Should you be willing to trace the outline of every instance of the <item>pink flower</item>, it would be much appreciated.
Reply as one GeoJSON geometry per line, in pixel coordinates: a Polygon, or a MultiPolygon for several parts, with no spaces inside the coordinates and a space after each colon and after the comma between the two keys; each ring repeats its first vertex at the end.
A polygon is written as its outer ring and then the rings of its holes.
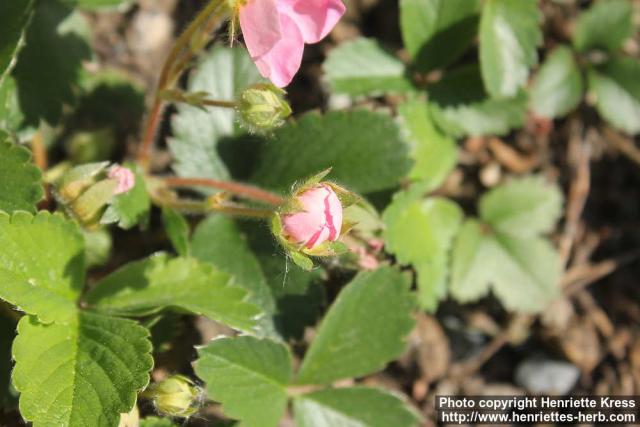
{"type": "Polygon", "coordinates": [[[114,192],[115,195],[127,192],[134,187],[135,183],[135,176],[131,170],[125,167],[117,165],[114,165],[109,169],[108,174],[108,178],[113,179],[117,181],[117,186],[114,192]]]}
{"type": "Polygon", "coordinates": [[[328,240],[335,241],[339,238],[341,230],[343,213],[342,204],[333,189],[328,184],[321,184],[300,194],[297,198],[303,210],[296,213],[283,215],[282,220],[284,233],[290,241],[303,245],[309,249],[314,248],[328,240]]]}
{"type": "Polygon", "coordinates": [[[263,76],[270,79],[276,86],[283,87],[290,83],[300,66],[305,43],[316,43],[325,37],[334,27],[345,11],[345,7],[341,0],[248,0],[240,8],[239,14],[240,24],[249,53],[263,76]]]}

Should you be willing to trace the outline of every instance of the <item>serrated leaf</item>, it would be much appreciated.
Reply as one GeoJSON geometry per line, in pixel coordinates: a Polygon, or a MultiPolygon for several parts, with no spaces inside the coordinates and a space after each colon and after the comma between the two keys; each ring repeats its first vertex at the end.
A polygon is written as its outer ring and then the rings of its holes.
{"type": "Polygon", "coordinates": [[[44,193],[41,181],[42,179],[40,170],[32,163],[30,152],[24,148],[13,144],[9,142],[3,142],[0,137],[0,184],[0,209],[10,213],[17,210],[22,210],[30,212],[35,212],[37,203],[42,199],[44,193]]]}
{"type": "Polygon", "coordinates": [[[519,238],[497,233],[492,234],[474,220],[468,220],[462,227],[456,240],[453,251],[451,295],[461,303],[472,301],[486,295],[491,289],[508,310],[526,312],[538,312],[544,310],[558,293],[558,284],[561,274],[561,266],[558,254],[547,240],[537,237],[519,238]]]}
{"type": "Polygon", "coordinates": [[[518,237],[530,237],[543,233],[548,233],[552,231],[562,212],[562,194],[559,188],[555,185],[547,183],[543,177],[537,176],[530,176],[517,179],[493,189],[481,197],[479,203],[480,218],[487,223],[496,231],[518,237]]]}
{"type": "Polygon", "coordinates": [[[416,66],[420,71],[425,72],[441,67],[449,65],[459,57],[468,48],[476,34],[478,21],[479,1],[475,0],[400,0],[400,19],[403,41],[416,66]]]}
{"type": "Polygon", "coordinates": [[[512,129],[521,127],[525,121],[527,105],[527,98],[525,93],[521,92],[512,98],[489,98],[484,90],[479,70],[476,65],[461,67],[446,74],[442,80],[429,87],[429,105],[433,120],[444,132],[454,137],[473,136],[500,135],[506,134],[512,129]]]}
{"type": "Polygon", "coordinates": [[[199,262],[191,258],[182,258],[170,259],[164,254],[158,254],[150,258],[128,264],[104,278],[87,293],[85,301],[103,313],[127,316],[144,316],[158,312],[164,308],[173,307],[183,309],[197,314],[201,314],[240,330],[251,331],[256,323],[255,319],[260,313],[257,307],[245,301],[247,293],[244,289],[233,285],[230,275],[218,270],[209,264],[199,262]]]}
{"type": "Polygon", "coordinates": [[[0,297],[27,313],[37,315],[40,320],[47,323],[52,321],[67,322],[76,312],[76,301],[84,285],[84,255],[83,238],[74,222],[64,219],[60,214],[52,215],[43,211],[34,216],[25,212],[18,211],[11,216],[0,211],[0,245],[3,249],[0,253],[0,297]]]}
{"type": "Polygon", "coordinates": [[[360,386],[355,387],[323,390],[302,395],[295,398],[293,404],[294,416],[298,427],[409,427],[418,425],[420,417],[416,411],[409,407],[408,403],[399,396],[380,389],[360,386]]]}
{"type": "Polygon", "coordinates": [[[454,140],[437,129],[430,116],[427,102],[415,99],[404,103],[399,106],[399,115],[401,122],[401,126],[411,147],[411,158],[415,161],[409,175],[409,179],[420,181],[425,184],[425,190],[435,189],[443,183],[445,179],[455,166],[457,158],[457,146],[454,140]]]}
{"type": "Polygon", "coordinates": [[[388,115],[361,110],[350,112],[335,111],[324,115],[312,113],[305,115],[296,123],[289,123],[275,132],[274,139],[263,144],[258,166],[253,179],[257,183],[269,188],[288,192],[294,182],[302,180],[320,171],[333,167],[329,179],[336,181],[350,190],[360,193],[369,193],[395,187],[409,169],[408,147],[401,138],[398,127],[388,115]]]}
{"type": "Polygon", "coordinates": [[[353,41],[344,43],[332,50],[323,65],[326,76],[334,92],[347,94],[352,96],[367,95],[378,95],[390,92],[409,92],[415,90],[409,77],[405,65],[391,53],[384,49],[373,39],[360,38],[353,41]]]}
{"type": "Polygon", "coordinates": [[[596,108],[604,119],[615,127],[633,135],[640,133],[640,78],[640,61],[632,58],[622,58],[613,60],[601,67],[590,70],[588,76],[589,89],[596,96],[596,108]]]}
{"type": "Polygon", "coordinates": [[[179,256],[189,256],[190,252],[190,244],[189,240],[190,228],[188,222],[181,213],[171,208],[166,207],[162,209],[162,218],[165,230],[169,239],[179,256]]]}
{"type": "Polygon", "coordinates": [[[24,114],[26,124],[37,126],[41,118],[50,124],[56,124],[61,118],[63,106],[75,102],[74,88],[79,78],[81,62],[89,58],[91,53],[87,40],[86,24],[81,16],[75,13],[67,6],[57,0],[37,1],[35,11],[26,35],[25,46],[20,52],[16,66],[13,71],[17,86],[21,110],[24,114]]]}
{"type": "Polygon", "coordinates": [[[387,363],[400,355],[405,347],[404,339],[413,327],[414,322],[410,314],[415,302],[409,290],[410,283],[407,277],[393,268],[383,267],[375,271],[359,273],[339,294],[318,328],[317,334],[303,360],[297,380],[301,384],[327,384],[343,378],[364,376],[382,369],[387,363]]]}
{"type": "Polygon", "coordinates": [[[276,333],[272,315],[275,311],[275,302],[260,265],[248,244],[246,236],[235,221],[222,215],[212,215],[200,223],[194,232],[191,245],[193,256],[203,261],[213,264],[219,269],[233,276],[236,285],[244,288],[250,292],[248,301],[258,306],[264,314],[258,321],[258,328],[256,332],[260,335],[272,336],[276,333]]]}
{"type": "Polygon", "coordinates": [[[421,308],[432,311],[436,309],[439,301],[445,297],[449,273],[450,251],[456,233],[461,223],[463,216],[461,209],[453,202],[443,198],[432,198],[422,199],[419,194],[413,194],[409,192],[403,192],[396,195],[383,214],[383,219],[386,227],[384,233],[385,242],[387,251],[395,255],[399,263],[413,265],[417,272],[418,296],[418,301],[421,308]]]}
{"type": "Polygon", "coordinates": [[[101,219],[101,223],[106,224],[117,223],[120,228],[129,229],[137,225],[142,227],[146,227],[151,206],[151,201],[146,187],[145,178],[136,165],[132,163],[126,163],[124,166],[130,169],[135,174],[135,183],[133,188],[126,192],[114,196],[112,201],[101,219]]]}
{"type": "Polygon", "coordinates": [[[487,0],[484,4],[481,17],[479,37],[480,41],[480,60],[482,75],[486,90],[494,97],[515,97],[528,79],[530,68],[537,63],[537,53],[536,48],[542,41],[542,33],[540,29],[540,15],[536,0],[487,0]]]}
{"type": "Polygon", "coordinates": [[[624,41],[633,35],[633,23],[632,18],[633,12],[631,3],[627,0],[598,0],[586,11],[580,14],[576,24],[573,39],[573,43],[578,50],[583,52],[592,49],[604,49],[612,52],[620,49],[624,41]]]}
{"type": "Polygon", "coordinates": [[[563,116],[576,108],[582,99],[584,91],[584,85],[581,71],[578,66],[570,48],[561,44],[550,53],[537,74],[530,90],[530,106],[537,116],[549,118],[554,118],[563,116]]]}
{"type": "Polygon", "coordinates": [[[12,67],[16,56],[21,46],[24,32],[31,18],[34,7],[34,0],[14,0],[10,1],[5,1],[0,4],[0,85],[2,85],[4,79],[10,71],[12,67]]]}
{"type": "Polygon", "coordinates": [[[110,427],[119,425],[120,413],[129,412],[136,402],[137,392],[147,385],[153,362],[147,330],[131,320],[113,318],[85,312],[77,312],[72,321],[66,325],[58,324],[44,325],[31,316],[24,316],[18,324],[18,335],[13,344],[13,356],[16,362],[13,377],[14,386],[21,392],[19,405],[21,415],[35,426],[83,426],[110,427]]]}
{"type": "MultiPolygon", "coordinates": [[[[182,104],[177,107],[178,113],[173,116],[172,123],[173,136],[169,146],[174,159],[173,169],[179,175],[189,177],[201,177],[215,179],[229,179],[229,173],[219,154],[219,145],[224,138],[230,138],[240,133],[237,116],[234,110],[216,107],[200,108],[182,104]]],[[[189,92],[207,91],[212,99],[234,101],[239,92],[249,85],[262,81],[259,73],[244,47],[229,48],[215,45],[212,50],[205,54],[189,81],[188,88],[189,92]]]]}
{"type": "Polygon", "coordinates": [[[229,417],[241,420],[242,425],[253,427],[276,427],[285,412],[287,401],[286,386],[290,380],[292,367],[291,356],[285,345],[266,339],[259,339],[248,335],[234,338],[221,338],[214,340],[206,346],[198,349],[199,358],[195,363],[195,372],[206,383],[208,395],[211,399],[222,403],[224,413],[229,417]]]}

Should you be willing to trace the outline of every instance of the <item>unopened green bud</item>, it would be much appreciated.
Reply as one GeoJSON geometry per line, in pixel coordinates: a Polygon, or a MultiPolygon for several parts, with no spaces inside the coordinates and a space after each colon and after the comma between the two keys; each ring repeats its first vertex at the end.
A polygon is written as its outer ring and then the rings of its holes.
{"type": "Polygon", "coordinates": [[[89,226],[98,224],[103,213],[113,196],[119,183],[114,179],[104,179],[92,185],[84,192],[71,204],[70,209],[74,216],[84,225],[89,226]]]}
{"type": "Polygon", "coordinates": [[[199,388],[187,377],[180,375],[175,375],[153,385],[145,394],[151,398],[158,412],[163,415],[174,417],[189,417],[198,411],[203,399],[203,391],[199,388]]]}
{"type": "Polygon", "coordinates": [[[101,162],[99,163],[92,163],[78,166],[71,169],[64,174],[56,184],[57,195],[63,203],[68,204],[74,201],[88,188],[97,182],[104,173],[110,162],[101,162]]]}
{"type": "Polygon", "coordinates": [[[69,139],[67,143],[67,151],[71,160],[76,164],[92,162],[108,159],[110,157],[115,145],[115,139],[113,131],[109,128],[92,131],[79,131],[74,133],[69,139]]]}
{"type": "Polygon", "coordinates": [[[256,84],[247,88],[241,93],[238,103],[238,110],[242,119],[243,124],[251,131],[257,133],[267,133],[284,124],[284,120],[291,115],[292,111],[290,106],[284,97],[285,91],[271,84],[256,84]]]}

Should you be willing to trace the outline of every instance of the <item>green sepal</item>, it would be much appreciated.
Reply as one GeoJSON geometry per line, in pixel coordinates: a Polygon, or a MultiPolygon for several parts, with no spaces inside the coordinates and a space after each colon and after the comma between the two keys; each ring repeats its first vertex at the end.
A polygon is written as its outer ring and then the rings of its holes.
{"type": "Polygon", "coordinates": [[[293,251],[288,251],[288,254],[291,258],[294,263],[304,270],[309,271],[313,269],[314,265],[313,261],[308,257],[299,252],[293,251]]]}
{"type": "Polygon", "coordinates": [[[97,162],[81,165],[73,168],[64,174],[60,179],[56,186],[58,190],[58,196],[62,198],[62,201],[69,203],[73,201],[90,186],[95,183],[97,176],[105,171],[109,164],[109,162],[97,162]]]}

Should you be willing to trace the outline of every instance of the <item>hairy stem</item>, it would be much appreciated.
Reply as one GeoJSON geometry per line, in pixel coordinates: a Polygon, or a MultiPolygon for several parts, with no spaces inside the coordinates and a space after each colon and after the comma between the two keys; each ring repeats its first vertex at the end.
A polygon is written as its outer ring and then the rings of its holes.
{"type": "Polygon", "coordinates": [[[282,196],[250,185],[229,181],[225,181],[202,178],[193,178],[167,177],[162,179],[165,185],[169,187],[179,188],[198,187],[209,187],[225,191],[236,195],[242,197],[262,202],[276,206],[284,204],[285,200],[282,196]]]}

